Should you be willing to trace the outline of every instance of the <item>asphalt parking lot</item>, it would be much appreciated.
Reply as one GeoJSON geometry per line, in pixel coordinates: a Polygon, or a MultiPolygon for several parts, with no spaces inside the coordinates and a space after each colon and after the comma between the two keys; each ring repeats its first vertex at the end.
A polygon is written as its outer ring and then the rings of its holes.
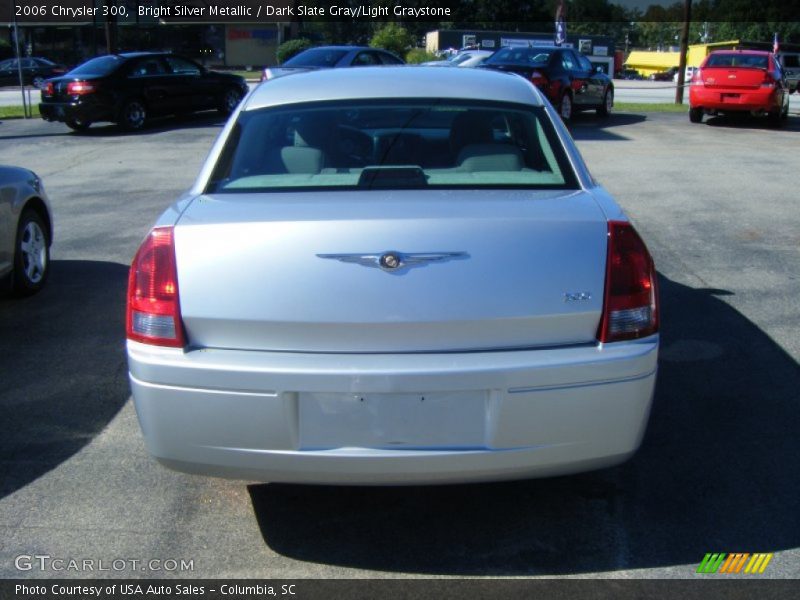
{"type": "Polygon", "coordinates": [[[265,577],[567,576],[690,578],[706,552],[775,552],[764,577],[800,577],[800,365],[800,213],[798,203],[800,117],[792,116],[784,129],[774,131],[759,121],[714,119],[693,126],[683,114],[616,114],[605,121],[581,114],[571,128],[591,170],[627,211],[653,252],[660,275],[663,338],[658,387],[648,432],[638,456],[621,467],[577,476],[511,483],[444,487],[366,488],[245,484],[167,472],[146,455],[129,395],[124,354],[124,308],[127,267],[139,243],[158,214],[191,183],[222,122],[211,115],[157,123],[138,135],[121,135],[112,127],[93,127],[87,135],[72,135],[64,125],[32,121],[0,122],[0,163],[29,167],[42,176],[53,204],[56,232],[51,279],[43,293],[27,300],[0,300],[0,577],[116,576],[265,577]],[[192,571],[18,571],[15,557],[36,554],[68,559],[192,560],[192,571]]]}

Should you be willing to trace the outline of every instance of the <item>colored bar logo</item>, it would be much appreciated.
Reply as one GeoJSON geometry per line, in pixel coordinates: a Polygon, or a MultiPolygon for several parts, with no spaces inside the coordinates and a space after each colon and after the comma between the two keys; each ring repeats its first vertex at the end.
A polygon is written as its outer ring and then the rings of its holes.
{"type": "Polygon", "coordinates": [[[697,569],[696,573],[707,574],[721,573],[726,574],[763,574],[774,554],[770,553],[707,553],[704,557],[697,569]]]}

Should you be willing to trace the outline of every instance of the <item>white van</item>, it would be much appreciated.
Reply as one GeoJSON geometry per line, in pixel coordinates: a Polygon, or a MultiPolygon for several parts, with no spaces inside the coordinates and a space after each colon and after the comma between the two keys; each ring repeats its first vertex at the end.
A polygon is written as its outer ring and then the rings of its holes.
{"type": "MultiPolygon", "coordinates": [[[[694,74],[698,67],[689,66],[685,66],[685,74],[684,81],[687,85],[691,80],[694,74]]],[[[677,70],[673,77],[673,81],[677,83],[679,74],[677,70]]]]}

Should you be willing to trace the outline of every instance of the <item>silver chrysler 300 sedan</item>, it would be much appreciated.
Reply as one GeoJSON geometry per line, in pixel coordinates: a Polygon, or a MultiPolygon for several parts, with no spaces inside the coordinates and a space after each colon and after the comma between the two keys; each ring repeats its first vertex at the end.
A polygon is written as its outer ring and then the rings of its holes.
{"type": "Polygon", "coordinates": [[[656,272],[647,248],[610,195],[593,180],[556,113],[532,84],[517,75],[482,70],[386,67],[312,72],[263,83],[248,96],[220,134],[194,186],[160,217],[136,254],[130,273],[127,315],[128,358],[133,395],[147,447],[161,463],[181,471],[262,481],[349,484],[406,484],[485,481],[564,474],[614,465],[633,455],[643,437],[653,394],[659,341],[656,272]]]}

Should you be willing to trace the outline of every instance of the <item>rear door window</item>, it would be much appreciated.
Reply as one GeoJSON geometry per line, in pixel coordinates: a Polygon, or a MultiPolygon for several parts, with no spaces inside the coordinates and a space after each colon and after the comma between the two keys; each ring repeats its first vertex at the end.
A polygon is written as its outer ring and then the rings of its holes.
{"type": "Polygon", "coordinates": [[[383,64],[375,52],[369,51],[365,51],[358,53],[354,59],[353,58],[352,66],[375,66],[383,64]]]}
{"type": "Polygon", "coordinates": [[[584,56],[579,54],[578,59],[581,69],[588,71],[593,71],[594,69],[592,63],[584,56]]]}
{"type": "Polygon", "coordinates": [[[159,57],[151,57],[137,61],[133,66],[128,76],[131,78],[138,78],[163,75],[167,74],[167,71],[163,63],[159,57]]]}
{"type": "Polygon", "coordinates": [[[176,75],[199,75],[201,71],[200,67],[191,61],[179,57],[171,56],[167,56],[166,61],[172,73],[176,75]]]}
{"type": "Polygon", "coordinates": [[[402,60],[392,55],[385,52],[376,53],[383,64],[388,65],[397,65],[404,64],[402,60]]]}

